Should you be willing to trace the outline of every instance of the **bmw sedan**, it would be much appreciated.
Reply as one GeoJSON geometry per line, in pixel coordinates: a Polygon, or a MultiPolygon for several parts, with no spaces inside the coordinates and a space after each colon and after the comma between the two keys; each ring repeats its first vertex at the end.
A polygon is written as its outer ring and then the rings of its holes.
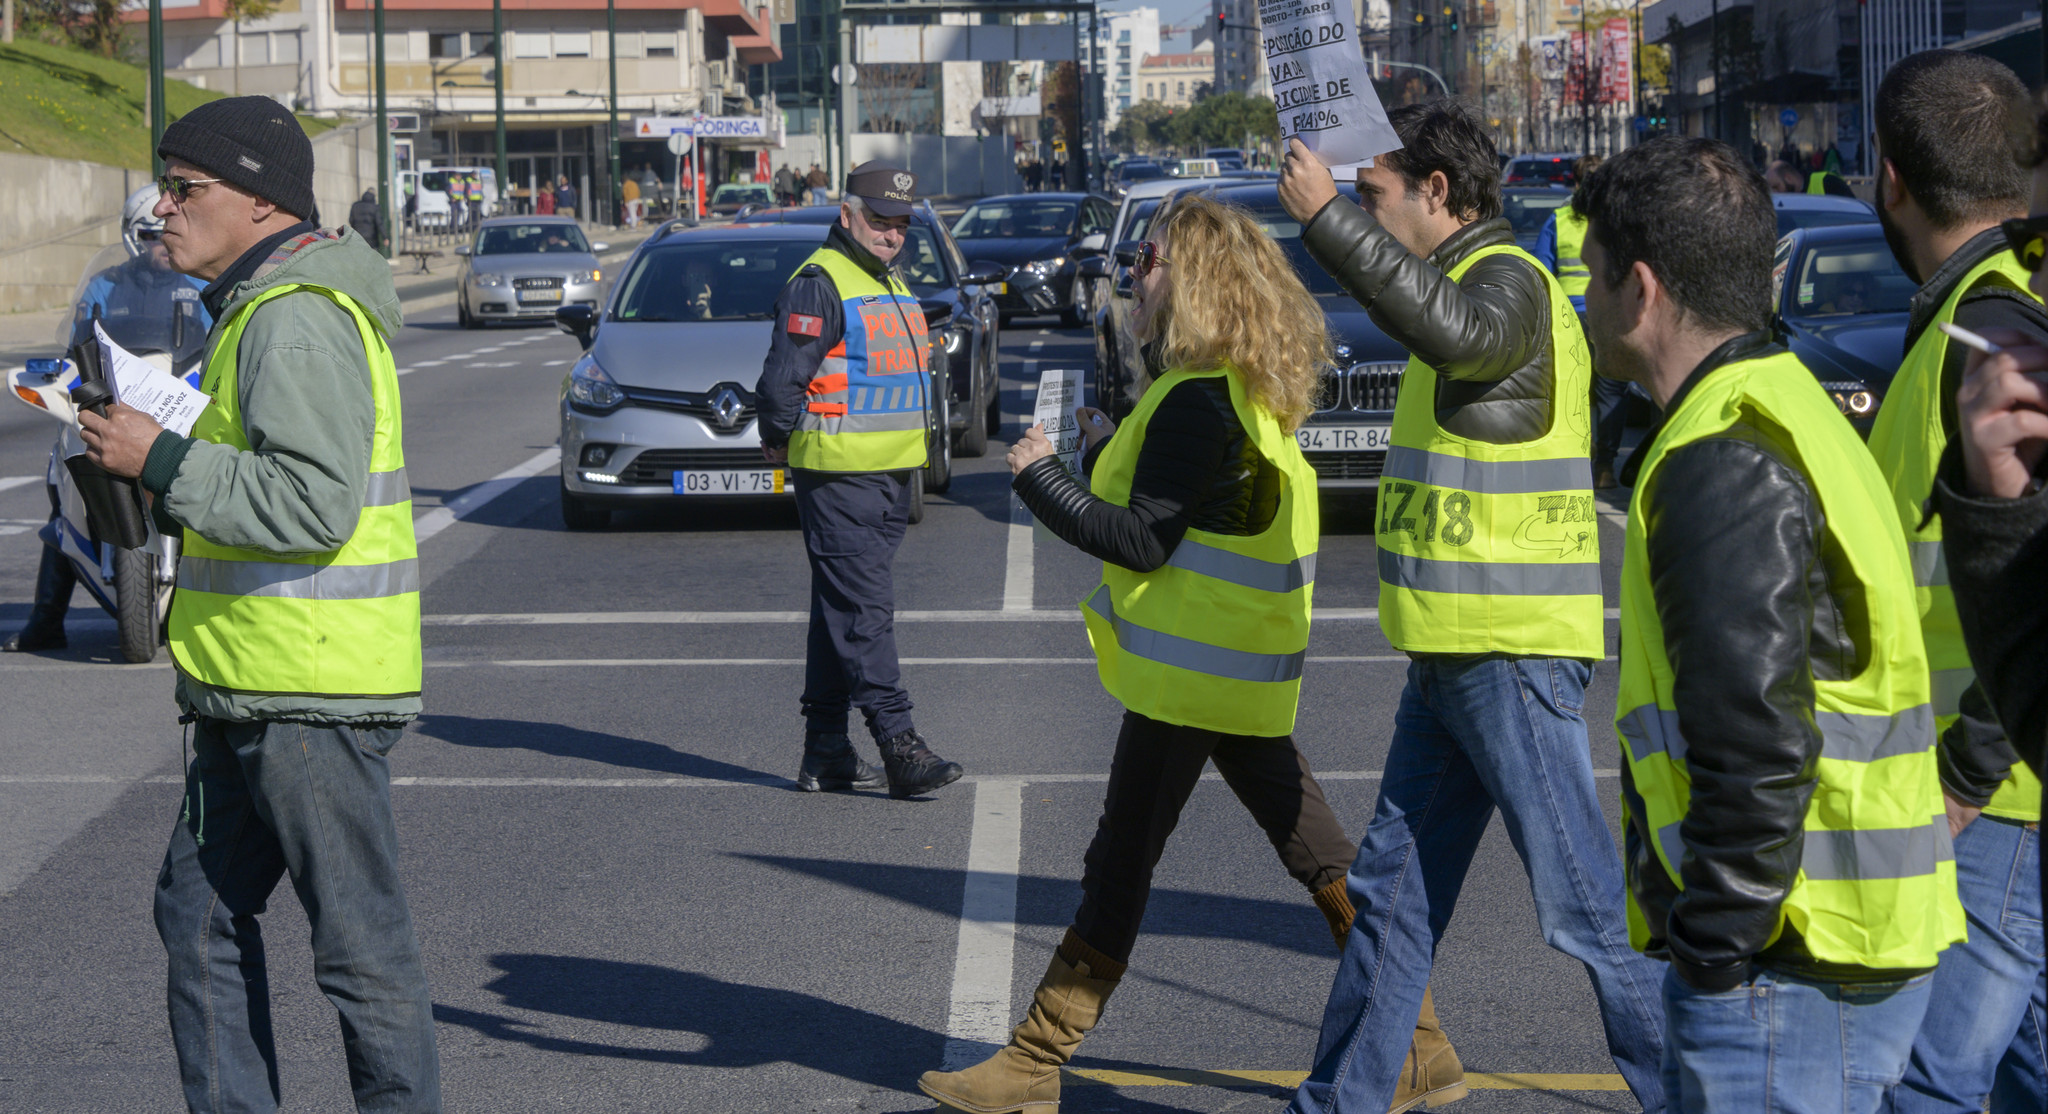
{"type": "MultiPolygon", "coordinates": [[[[934,337],[933,371],[950,385],[950,412],[954,451],[962,456],[981,457],[1000,424],[999,325],[990,285],[1002,279],[1006,269],[986,262],[970,269],[942,220],[926,201],[917,204],[898,268],[907,285],[925,306],[934,337]]],[[[761,210],[746,217],[746,222],[828,225],[839,219],[838,204],[761,210]]]]}
{"type": "Polygon", "coordinates": [[[1077,266],[1080,259],[1107,251],[1107,235],[1115,207],[1107,198],[1085,193],[1032,193],[989,197],[973,203],[954,223],[952,233],[969,264],[987,262],[1002,265],[1008,274],[993,290],[1003,326],[1015,316],[1060,314],[1066,327],[1080,327],[1094,316],[1088,301],[1093,284],[1080,278],[1077,266]]]}
{"type": "Polygon", "coordinates": [[[589,242],[573,218],[539,216],[490,218],[480,223],[470,243],[455,248],[462,260],[457,279],[457,318],[462,328],[478,328],[492,321],[548,321],[562,306],[596,307],[601,299],[602,273],[595,254],[608,250],[609,244],[589,242]]]}
{"type": "MultiPolygon", "coordinates": [[[[814,224],[746,224],[693,227],[673,222],[643,244],[628,261],[602,311],[580,306],[561,309],[556,321],[586,348],[562,383],[560,398],[561,514],[570,529],[602,529],[617,508],[783,499],[789,494],[787,471],[763,459],[753,392],[772,338],[774,307],[782,287],[824,240],[825,227],[814,224]]],[[[916,473],[911,521],[921,518],[924,491],[943,491],[951,480],[946,395],[933,391],[926,411],[930,465],[916,473]]]]}
{"type": "Polygon", "coordinates": [[[1813,372],[1857,431],[1867,438],[1885,393],[1902,360],[1910,303],[1918,287],[1898,264],[1877,224],[1865,223],[1797,229],[1780,239],[1774,266],[1773,327],[1783,342],[1813,372]]]}

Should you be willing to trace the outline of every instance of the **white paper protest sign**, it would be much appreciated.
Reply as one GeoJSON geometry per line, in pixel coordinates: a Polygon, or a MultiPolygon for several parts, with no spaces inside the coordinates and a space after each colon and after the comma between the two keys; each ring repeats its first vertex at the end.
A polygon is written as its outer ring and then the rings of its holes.
{"type": "Polygon", "coordinates": [[[1372,84],[1348,0],[1261,0],[1259,7],[1263,46],[1283,147],[1289,138],[1298,138],[1326,167],[1353,166],[1402,147],[1372,84]]]}
{"type": "Polygon", "coordinates": [[[208,397],[182,380],[128,351],[107,335],[103,327],[95,320],[94,325],[105,380],[121,403],[147,414],[161,426],[181,436],[187,436],[197,418],[210,402],[208,397]]]}
{"type": "MultiPolygon", "coordinates": [[[[1049,369],[1041,372],[1034,408],[1034,422],[1053,444],[1057,458],[1069,473],[1079,477],[1081,450],[1083,441],[1074,411],[1082,402],[1083,371],[1079,369],[1049,369]]],[[[1034,519],[1034,534],[1042,541],[1051,540],[1050,530],[1034,519]]]]}

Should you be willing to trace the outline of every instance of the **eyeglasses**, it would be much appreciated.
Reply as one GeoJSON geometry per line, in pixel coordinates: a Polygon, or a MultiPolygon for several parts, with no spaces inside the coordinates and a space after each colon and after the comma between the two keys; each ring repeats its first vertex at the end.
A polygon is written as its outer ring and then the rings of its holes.
{"type": "Polygon", "coordinates": [[[2023,268],[2031,272],[2040,270],[2048,253],[2048,216],[2031,216],[2003,221],[2000,226],[2010,248],[2023,268]]]}
{"type": "Polygon", "coordinates": [[[1151,273],[1157,265],[1172,262],[1168,258],[1161,255],[1155,242],[1147,240],[1139,243],[1136,250],[1136,256],[1132,266],[1134,279],[1143,279],[1151,273]]]}
{"type": "Polygon", "coordinates": [[[176,204],[181,204],[188,200],[196,187],[220,182],[223,179],[190,179],[180,176],[165,174],[155,178],[155,184],[160,194],[169,196],[176,204]]]}
{"type": "Polygon", "coordinates": [[[160,228],[140,228],[135,230],[135,237],[138,241],[147,242],[153,242],[161,239],[164,231],[160,228]]]}

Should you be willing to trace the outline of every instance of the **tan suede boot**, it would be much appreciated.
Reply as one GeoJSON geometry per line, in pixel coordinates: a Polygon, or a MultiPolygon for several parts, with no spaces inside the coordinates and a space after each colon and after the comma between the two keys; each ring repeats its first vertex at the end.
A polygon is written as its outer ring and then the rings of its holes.
{"type": "Polygon", "coordinates": [[[1097,1024],[1106,1001],[1123,974],[1126,966],[1093,949],[1069,929],[1038,987],[1025,1019],[1014,1030],[1010,1043],[982,1063],[957,1072],[927,1072],[918,1080],[921,1091],[945,1105],[974,1114],[1054,1114],[1059,1104],[1061,1067],[1071,1058],[1085,1034],[1097,1024]]]}
{"type": "Polygon", "coordinates": [[[1431,992],[1426,987],[1419,1018],[1390,1109],[1390,1114],[1442,1107],[1468,1096],[1469,1090],[1464,1081],[1461,1063],[1439,1023],[1431,992]]]}

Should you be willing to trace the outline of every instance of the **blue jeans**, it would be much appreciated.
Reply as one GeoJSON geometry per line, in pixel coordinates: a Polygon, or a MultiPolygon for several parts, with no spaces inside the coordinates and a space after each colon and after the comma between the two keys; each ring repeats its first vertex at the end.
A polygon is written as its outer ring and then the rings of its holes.
{"type": "Polygon", "coordinates": [[[201,719],[193,733],[194,757],[187,774],[186,799],[157,883],[154,918],[168,954],[168,1010],[186,1104],[192,1112],[274,1111],[280,1098],[263,941],[258,919],[279,879],[288,872],[310,923],[315,981],[338,1011],[353,1096],[361,1112],[438,1112],[441,1100],[432,1008],[417,942],[398,872],[386,757],[401,729],[201,719]]]}
{"type": "Polygon", "coordinates": [[[1327,1004],[1313,1070],[1288,1107],[1298,1114],[1385,1114],[1418,1017],[1436,946],[1451,918],[1468,866],[1496,808],[1529,875],[1544,941],[1585,965],[1600,1003],[1610,1053],[1637,1099],[1651,1114],[1662,1109],[1660,964],[1631,949],[1627,934],[1622,863],[1596,791],[1582,706],[1590,667],[1570,658],[1429,658],[1411,661],[1375,813],[1349,873],[1347,890],[1358,914],[1327,1004]]]}
{"type": "Polygon", "coordinates": [[[1812,981],[1766,970],[1749,983],[1726,992],[1701,992],[1668,971],[1663,991],[1667,1023],[1664,1069],[1665,1088],[1673,1114],[1875,1114],[1888,1088],[1899,1081],[1927,1006],[1932,976],[1878,984],[1841,984],[1812,981]]]}
{"type": "Polygon", "coordinates": [[[1935,972],[1925,1020],[1916,1037],[1903,1081],[1891,1092],[1886,1109],[1900,1114],[1975,1113],[1988,1107],[1997,1114],[2048,1110],[2048,1089],[2044,1089],[2044,994],[2048,994],[2048,980],[2044,980],[2042,901],[2039,871],[2040,835],[2018,822],[1982,815],[1954,840],[1960,896],[1969,920],[1967,942],[1950,945],[1935,972]]]}

